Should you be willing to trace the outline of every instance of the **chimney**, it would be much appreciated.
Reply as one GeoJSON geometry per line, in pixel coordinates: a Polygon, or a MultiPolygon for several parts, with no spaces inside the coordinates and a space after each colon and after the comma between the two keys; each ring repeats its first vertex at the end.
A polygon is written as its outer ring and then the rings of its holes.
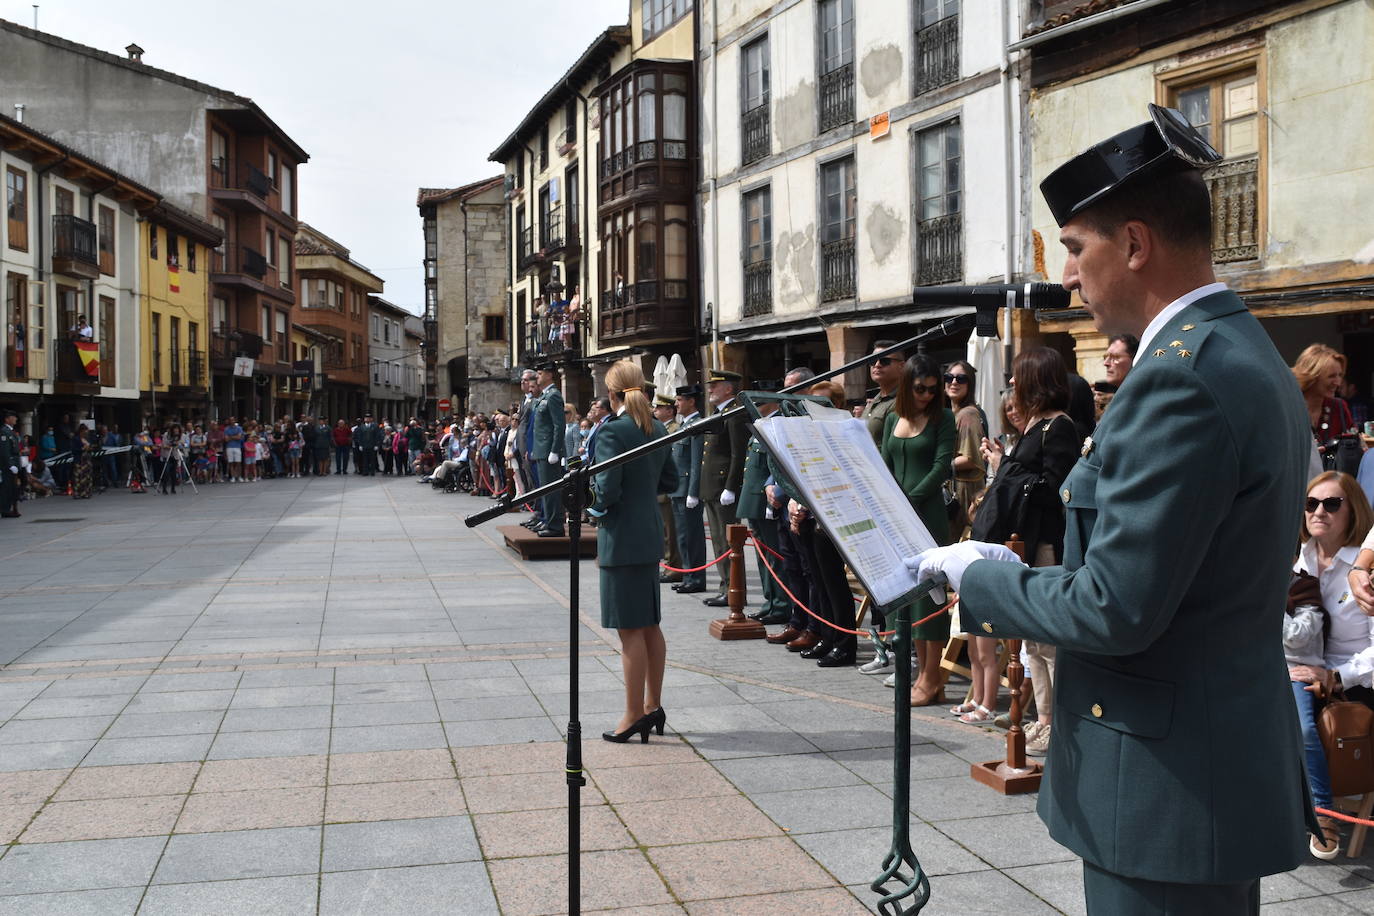
{"type": "Polygon", "coordinates": [[[24,121],[24,113],[26,107],[24,103],[14,103],[15,120],[21,123],[24,121]]]}
{"type": "Polygon", "coordinates": [[[143,49],[135,43],[132,43],[125,48],[128,55],[129,60],[136,62],[142,62],[143,49]]]}

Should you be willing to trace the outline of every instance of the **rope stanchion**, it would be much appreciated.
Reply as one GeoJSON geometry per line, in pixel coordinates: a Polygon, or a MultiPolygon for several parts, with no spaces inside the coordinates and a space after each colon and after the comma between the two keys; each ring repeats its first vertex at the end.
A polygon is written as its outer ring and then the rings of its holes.
{"type": "Polygon", "coordinates": [[[1374,827],[1374,821],[1360,818],[1341,812],[1320,807],[1314,807],[1314,811],[1318,814],[1334,818],[1349,823],[1370,827],[1374,827]]]}
{"type": "MultiPolygon", "coordinates": [[[[808,615],[834,630],[845,634],[859,636],[870,635],[868,630],[863,631],[841,627],[819,615],[806,606],[787,586],[778,576],[776,572],[763,555],[762,551],[758,551],[761,562],[774,580],[797,606],[808,615]]],[[[958,602],[957,595],[945,605],[934,613],[914,622],[913,627],[926,623],[948,612],[958,602]]],[[[886,637],[894,635],[897,631],[879,631],[879,637],[886,637]]],[[[760,543],[755,539],[751,539],[757,549],[760,543]]]]}
{"type": "Polygon", "coordinates": [[[703,571],[712,567],[722,562],[730,556],[730,551],[728,550],[713,561],[709,562],[702,566],[688,569],[683,569],[672,567],[665,563],[661,562],[659,567],[669,572],[680,573],[691,573],[703,571]]]}

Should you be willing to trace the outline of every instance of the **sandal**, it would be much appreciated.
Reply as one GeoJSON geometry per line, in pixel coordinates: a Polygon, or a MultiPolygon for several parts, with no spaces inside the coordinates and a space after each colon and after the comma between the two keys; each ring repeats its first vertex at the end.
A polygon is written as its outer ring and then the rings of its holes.
{"type": "Polygon", "coordinates": [[[977,704],[970,702],[965,702],[953,707],[949,709],[950,714],[957,717],[973,712],[978,708],[977,704]]]}
{"type": "Polygon", "coordinates": [[[973,710],[963,715],[959,716],[959,720],[965,723],[974,724],[992,721],[995,717],[994,711],[984,706],[980,705],[973,710]]]}

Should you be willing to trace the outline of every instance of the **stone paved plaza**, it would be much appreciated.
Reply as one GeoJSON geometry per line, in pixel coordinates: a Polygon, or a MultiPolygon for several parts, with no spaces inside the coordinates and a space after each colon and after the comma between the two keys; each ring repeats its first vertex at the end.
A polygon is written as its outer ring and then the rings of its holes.
{"type": "MultiPolygon", "coordinates": [[[[494,526],[469,531],[460,520],[487,501],[435,493],[408,480],[349,476],[208,487],[171,497],[113,492],[89,501],[54,499],[22,504],[23,518],[0,524],[0,904],[0,914],[552,914],[566,911],[564,747],[570,657],[566,562],[524,563],[503,547],[494,526]]],[[[597,735],[616,720],[621,701],[617,640],[597,626],[596,569],[584,562],[580,664],[588,785],[583,791],[583,910],[643,914],[847,914],[873,911],[872,879],[889,844],[891,817],[891,692],[850,669],[826,671],[761,641],[720,643],[706,634],[713,609],[665,590],[668,733],[646,745],[607,745],[597,735]]],[[[912,842],[933,883],[929,914],[1081,912],[1079,862],[1047,837],[1028,797],[1004,798],[970,781],[968,765],[1001,755],[1000,735],[955,722],[938,709],[913,717],[912,842]]],[[[1264,881],[1266,913],[1374,913],[1374,865],[1368,855],[1304,867],[1264,881]]]]}

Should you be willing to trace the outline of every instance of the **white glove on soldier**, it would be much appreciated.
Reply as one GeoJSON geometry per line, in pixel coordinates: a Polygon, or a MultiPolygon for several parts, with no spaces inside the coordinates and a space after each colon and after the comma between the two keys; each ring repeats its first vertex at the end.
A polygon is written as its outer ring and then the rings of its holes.
{"type": "Polygon", "coordinates": [[[547,459],[549,465],[555,467],[561,466],[561,458],[555,454],[550,454],[547,459]]]}
{"type": "Polygon", "coordinates": [[[695,509],[700,505],[700,501],[698,497],[691,496],[687,496],[685,502],[686,508],[691,509],[695,509]]]}
{"type": "Polygon", "coordinates": [[[917,583],[938,573],[943,574],[952,590],[958,592],[964,573],[973,562],[984,559],[1022,563],[1019,557],[1011,550],[1003,545],[976,541],[964,541],[957,544],[929,549],[914,557],[904,558],[905,566],[914,572],[917,583]]]}
{"type": "Polygon", "coordinates": [[[723,506],[728,506],[733,505],[736,501],[736,493],[727,489],[722,492],[718,502],[723,506]]]}

